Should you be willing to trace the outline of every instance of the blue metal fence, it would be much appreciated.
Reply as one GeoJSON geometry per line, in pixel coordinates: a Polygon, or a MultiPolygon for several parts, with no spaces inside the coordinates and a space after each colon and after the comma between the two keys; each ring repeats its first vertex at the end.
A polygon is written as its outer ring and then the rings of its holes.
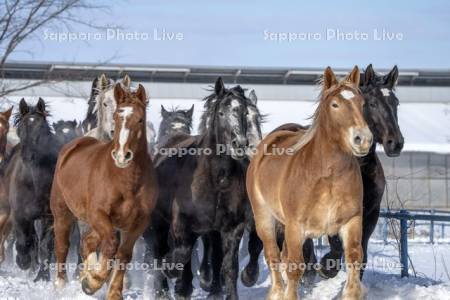
{"type": "MultiPolygon", "coordinates": [[[[387,219],[396,219],[400,221],[400,261],[402,270],[401,271],[401,277],[408,277],[408,258],[409,260],[408,251],[408,221],[430,221],[430,242],[434,243],[434,226],[436,222],[443,222],[441,225],[444,229],[447,222],[450,224],[450,214],[445,211],[437,211],[433,210],[427,211],[417,211],[419,210],[411,211],[406,210],[392,211],[384,210],[380,212],[380,217],[387,219]]],[[[383,225],[383,238],[386,242],[388,233],[387,226],[387,221],[385,221],[383,225]]]]}

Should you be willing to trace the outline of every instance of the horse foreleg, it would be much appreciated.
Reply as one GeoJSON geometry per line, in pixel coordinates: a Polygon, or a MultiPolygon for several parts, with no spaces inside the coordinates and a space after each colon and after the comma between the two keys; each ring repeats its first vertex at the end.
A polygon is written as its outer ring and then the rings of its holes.
{"type": "Polygon", "coordinates": [[[94,221],[89,223],[92,227],[92,231],[96,233],[85,237],[94,237],[94,240],[90,241],[92,244],[86,246],[86,250],[91,251],[87,255],[87,270],[84,270],[84,276],[81,280],[82,288],[85,293],[90,295],[94,293],[99,289],[100,289],[106,280],[111,270],[109,265],[117,251],[117,244],[118,244],[113,225],[108,215],[101,211],[92,212],[91,218],[88,218],[94,221]],[[100,241],[100,256],[97,263],[96,244],[99,241],[100,241]],[[99,240],[95,240],[95,236],[100,237],[100,240],[99,240]],[[94,264],[94,268],[92,268],[92,264],[94,264]]]}
{"type": "Polygon", "coordinates": [[[10,214],[5,212],[0,217],[0,264],[4,261],[5,257],[5,243],[10,233],[11,229],[11,225],[10,214]]]}
{"type": "Polygon", "coordinates": [[[249,261],[246,267],[241,273],[241,281],[246,287],[250,287],[254,285],[258,279],[259,275],[259,266],[258,259],[259,261],[259,256],[263,249],[263,244],[257,234],[256,230],[252,224],[249,234],[248,247],[249,257],[249,261]]]}
{"type": "MultiPolygon", "coordinates": [[[[193,287],[192,283],[193,277],[192,268],[192,264],[191,260],[185,264],[183,270],[181,274],[176,280],[174,288],[175,294],[177,299],[189,299],[193,291],[193,287]]],[[[197,235],[192,235],[191,242],[192,244],[192,248],[195,244],[197,239],[197,235]]]]}
{"type": "Polygon", "coordinates": [[[380,208],[379,206],[375,208],[374,209],[370,215],[364,216],[363,221],[362,245],[363,251],[363,265],[361,268],[360,275],[360,279],[362,279],[363,275],[367,262],[367,255],[368,245],[370,237],[375,229],[379,218],[380,208]]]}
{"type": "Polygon", "coordinates": [[[49,281],[50,277],[49,265],[51,261],[52,256],[54,247],[54,239],[52,227],[53,221],[53,217],[47,217],[41,220],[41,231],[39,235],[39,268],[38,273],[34,281],[35,282],[40,280],[49,281]]]}
{"type": "Polygon", "coordinates": [[[340,234],[343,242],[348,276],[346,284],[343,291],[343,299],[362,299],[362,289],[360,279],[360,272],[362,265],[363,256],[361,243],[362,235],[362,216],[358,215],[349,220],[340,230],[340,234]]]}
{"type": "Polygon", "coordinates": [[[294,221],[290,221],[285,227],[285,241],[283,249],[283,256],[284,268],[286,268],[287,279],[288,281],[284,299],[287,300],[297,300],[297,292],[301,277],[302,277],[305,270],[305,267],[303,253],[304,233],[302,227],[294,221]]]}
{"type": "Polygon", "coordinates": [[[339,236],[335,235],[336,236],[328,236],[328,240],[330,247],[330,251],[323,256],[320,262],[320,266],[319,273],[322,277],[327,279],[330,278],[334,278],[338,273],[341,268],[341,260],[343,253],[343,248],[342,243],[339,236]]]}
{"type": "MultiPolygon", "coordinates": [[[[145,262],[154,267],[156,267],[161,264],[164,256],[169,252],[168,239],[169,229],[169,225],[161,218],[159,218],[157,214],[153,214],[151,222],[152,222],[152,226],[148,228],[143,234],[146,244],[146,251],[145,262]],[[153,260],[151,263],[149,252],[152,252],[153,260]],[[155,266],[153,262],[157,261],[155,266]],[[149,249],[153,249],[152,251],[149,249]]],[[[154,277],[154,284],[155,298],[166,298],[169,292],[169,288],[167,280],[159,268],[155,268],[154,277]]]]}
{"type": "Polygon", "coordinates": [[[34,226],[34,220],[30,220],[18,219],[14,218],[13,223],[14,232],[16,237],[15,247],[16,249],[16,262],[19,267],[23,270],[27,270],[31,267],[32,259],[32,254],[34,258],[36,250],[35,246],[36,232],[34,226]]]}
{"type": "Polygon", "coordinates": [[[245,223],[242,223],[233,228],[222,229],[221,233],[222,241],[222,245],[223,259],[221,271],[224,278],[226,291],[226,299],[238,299],[237,286],[237,280],[239,269],[239,257],[238,259],[239,246],[245,227],[245,223]]]}
{"type": "Polygon", "coordinates": [[[124,278],[127,264],[131,261],[134,247],[136,241],[143,233],[147,224],[143,223],[137,226],[131,231],[120,231],[121,241],[120,246],[119,246],[115,255],[114,267],[110,281],[110,285],[108,291],[106,299],[111,300],[119,300],[123,299],[122,294],[124,283],[124,278]]]}

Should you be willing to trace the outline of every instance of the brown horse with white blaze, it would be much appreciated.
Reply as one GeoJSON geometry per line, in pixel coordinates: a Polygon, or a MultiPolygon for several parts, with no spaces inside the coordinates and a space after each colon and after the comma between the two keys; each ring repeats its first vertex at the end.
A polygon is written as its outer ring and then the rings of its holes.
{"type": "Polygon", "coordinates": [[[102,287],[110,273],[110,262],[114,262],[107,299],[122,299],[123,280],[127,262],[131,261],[134,244],[146,227],[155,204],[158,191],[156,175],[147,150],[146,131],[146,112],[147,100],[144,88],[141,84],[136,92],[125,91],[118,83],[114,91],[117,107],[114,113],[115,127],[113,140],[107,143],[102,142],[90,137],[82,137],[66,145],[60,153],[53,182],[51,198],[51,208],[54,218],[55,246],[57,262],[57,277],[56,284],[60,286],[64,284],[66,274],[64,268],[69,246],[69,238],[72,226],[77,218],[88,224],[90,229],[82,238],[82,256],[85,267],[80,277],[84,293],[92,294],[102,287]],[[116,238],[115,229],[120,229],[120,243],[116,238]],[[101,253],[97,259],[97,249],[101,253]]]}
{"type": "Polygon", "coordinates": [[[363,187],[359,165],[356,158],[367,154],[372,143],[372,135],[363,117],[362,110],[364,100],[358,89],[360,74],[357,66],[343,81],[339,82],[329,66],[325,71],[320,99],[310,129],[297,132],[280,131],[269,134],[259,145],[257,153],[251,161],[247,174],[247,188],[253,211],[258,235],[263,242],[266,261],[271,271],[272,285],[268,299],[297,299],[297,289],[305,268],[302,250],[302,245],[307,238],[339,233],[344,243],[346,262],[348,266],[348,278],[343,293],[343,299],[359,299],[363,296],[358,272],[362,261],[361,237],[362,233],[362,207],[363,187]],[[281,255],[277,243],[275,225],[277,220],[285,226],[285,239],[281,255]],[[285,267],[287,278],[287,287],[285,291],[280,269],[285,267]],[[264,149],[270,149],[279,148],[277,154],[269,153],[264,149]]]}

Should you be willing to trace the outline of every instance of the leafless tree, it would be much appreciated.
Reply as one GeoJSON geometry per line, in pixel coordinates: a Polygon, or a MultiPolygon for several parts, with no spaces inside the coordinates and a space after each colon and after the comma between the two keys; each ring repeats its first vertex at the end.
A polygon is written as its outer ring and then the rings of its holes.
{"type": "Polygon", "coordinates": [[[12,93],[40,85],[46,82],[50,79],[48,74],[39,80],[29,81],[25,81],[13,84],[4,80],[5,76],[5,64],[10,56],[16,49],[23,42],[34,37],[40,29],[51,27],[55,27],[63,29],[70,29],[71,25],[78,24],[93,28],[108,27],[95,24],[94,21],[86,20],[80,16],[85,12],[92,13],[92,10],[103,10],[107,7],[97,5],[94,1],[78,0],[0,0],[0,98],[12,93]]]}

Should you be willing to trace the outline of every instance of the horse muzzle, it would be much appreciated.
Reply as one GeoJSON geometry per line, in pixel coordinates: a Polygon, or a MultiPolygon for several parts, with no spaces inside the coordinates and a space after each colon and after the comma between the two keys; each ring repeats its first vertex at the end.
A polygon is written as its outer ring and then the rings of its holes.
{"type": "Polygon", "coordinates": [[[350,134],[351,142],[351,146],[353,155],[360,157],[367,155],[369,152],[373,142],[373,136],[369,128],[367,127],[363,127],[361,128],[352,128],[350,129],[351,135],[350,134]]]}
{"type": "Polygon", "coordinates": [[[384,140],[383,141],[383,147],[385,152],[388,157],[398,157],[400,154],[403,148],[404,144],[404,140],[403,136],[401,136],[398,138],[389,137],[384,140]]]}
{"type": "Polygon", "coordinates": [[[119,168],[124,168],[128,167],[133,159],[134,155],[132,151],[129,150],[125,151],[120,151],[122,150],[116,151],[117,150],[112,150],[111,155],[114,161],[116,166],[119,168]]]}

